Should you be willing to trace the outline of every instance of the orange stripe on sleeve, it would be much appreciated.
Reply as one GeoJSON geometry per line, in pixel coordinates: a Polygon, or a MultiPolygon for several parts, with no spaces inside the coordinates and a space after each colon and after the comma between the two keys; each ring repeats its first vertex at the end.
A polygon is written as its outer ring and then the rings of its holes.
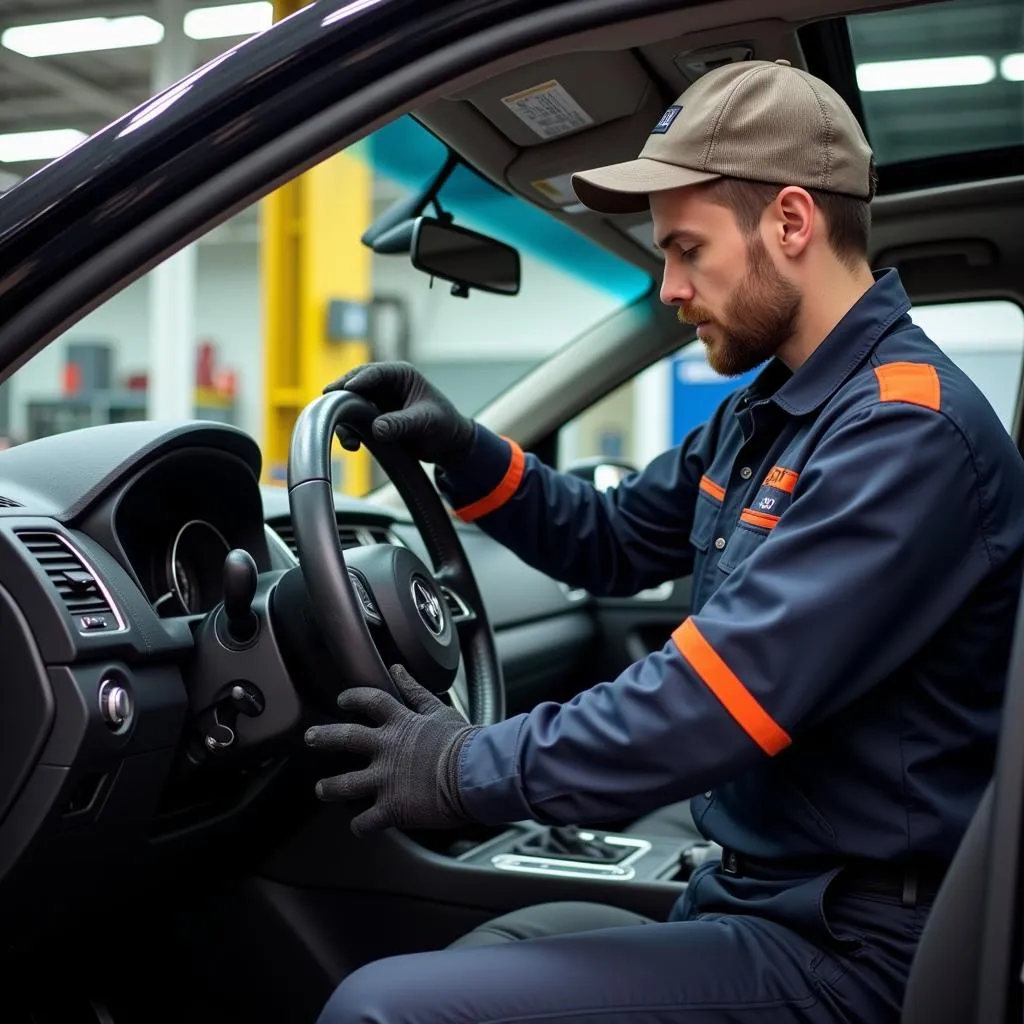
{"type": "Polygon", "coordinates": [[[936,368],[930,364],[903,362],[898,362],[875,367],[875,374],[879,384],[881,402],[902,402],[919,405],[934,410],[939,410],[941,402],[941,387],[936,368]]]}
{"type": "Polygon", "coordinates": [[[768,474],[763,482],[763,486],[769,486],[787,493],[793,493],[799,475],[793,471],[776,465],[768,474]]]}
{"type": "Polygon", "coordinates": [[[724,501],[726,490],[706,476],[702,476],[699,486],[701,490],[716,500],[720,502],[724,501]]]}
{"type": "Polygon", "coordinates": [[[701,634],[689,617],[672,633],[672,638],[682,655],[727,711],[758,746],[769,756],[775,755],[791,744],[791,738],[770,716],[701,634]]]}
{"type": "Polygon", "coordinates": [[[750,509],[744,509],[739,519],[743,522],[770,530],[774,528],[781,517],[763,513],[750,509]]]}
{"type": "Polygon", "coordinates": [[[455,514],[466,523],[471,522],[497,510],[513,497],[520,485],[525,469],[525,455],[520,446],[509,438],[503,438],[511,445],[511,459],[505,474],[497,486],[486,496],[463,507],[455,510],[455,514]]]}

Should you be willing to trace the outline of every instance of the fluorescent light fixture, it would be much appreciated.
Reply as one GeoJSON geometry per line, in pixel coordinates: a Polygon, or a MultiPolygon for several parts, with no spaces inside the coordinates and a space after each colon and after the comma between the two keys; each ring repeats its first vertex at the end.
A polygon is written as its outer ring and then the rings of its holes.
{"type": "Polygon", "coordinates": [[[61,156],[87,137],[85,133],[76,129],[59,129],[5,134],[0,135],[0,162],[6,163],[29,162],[51,160],[61,156]]]}
{"type": "Polygon", "coordinates": [[[184,32],[190,38],[199,40],[251,35],[265,30],[273,24],[273,4],[264,0],[259,1],[192,9],[184,15],[184,32]]]}
{"type": "Polygon", "coordinates": [[[1014,53],[1003,57],[1000,66],[1001,75],[1005,80],[1010,81],[1020,82],[1024,81],[1024,53],[1014,53]]]}
{"type": "Polygon", "coordinates": [[[0,37],[0,45],[29,57],[36,57],[153,45],[162,41],[164,29],[161,23],[144,14],[110,18],[99,17],[12,27],[5,30],[0,37]]]}
{"type": "Polygon", "coordinates": [[[890,91],[945,87],[980,85],[993,81],[997,74],[995,62],[989,57],[980,54],[948,57],[858,64],[857,71],[858,86],[862,92],[890,91]]]}

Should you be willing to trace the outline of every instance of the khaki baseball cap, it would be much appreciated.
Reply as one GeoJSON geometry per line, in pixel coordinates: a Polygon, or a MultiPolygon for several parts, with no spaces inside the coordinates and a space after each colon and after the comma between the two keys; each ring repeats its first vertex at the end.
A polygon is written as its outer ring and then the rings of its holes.
{"type": "Polygon", "coordinates": [[[637,159],[575,173],[571,182],[580,202],[599,213],[617,214],[647,211],[650,194],[728,177],[811,188],[868,199],[873,195],[872,152],[860,126],[847,104],[827,83],[783,61],[744,61],[710,70],[686,90],[662,115],[637,159]]]}

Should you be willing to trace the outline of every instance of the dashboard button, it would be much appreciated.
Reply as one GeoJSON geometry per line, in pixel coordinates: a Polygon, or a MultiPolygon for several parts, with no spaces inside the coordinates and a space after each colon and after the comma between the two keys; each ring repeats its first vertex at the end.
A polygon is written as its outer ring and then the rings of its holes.
{"type": "Polygon", "coordinates": [[[108,726],[114,729],[121,729],[130,719],[133,712],[133,703],[129,692],[126,687],[111,680],[105,680],[101,685],[99,693],[99,704],[101,715],[108,726]]]}
{"type": "Polygon", "coordinates": [[[109,627],[108,619],[104,616],[100,615],[81,616],[80,623],[82,629],[89,631],[104,629],[109,627]]]}

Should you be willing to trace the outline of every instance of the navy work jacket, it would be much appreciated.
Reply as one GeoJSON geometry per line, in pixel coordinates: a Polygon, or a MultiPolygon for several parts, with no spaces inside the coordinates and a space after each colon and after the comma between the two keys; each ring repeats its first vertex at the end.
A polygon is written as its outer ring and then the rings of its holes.
{"type": "Polygon", "coordinates": [[[970,380],[911,320],[909,301],[895,270],[885,271],[795,374],[773,359],[750,386],[728,397],[707,423],[614,489],[603,492],[547,466],[481,426],[468,461],[438,476],[442,491],[463,519],[472,520],[534,567],[595,595],[624,595],[692,574],[692,612],[659,650],[564,704],[549,702],[476,733],[463,749],[459,780],[466,811],[479,821],[575,823],[631,818],[690,796],[696,822],[706,836],[747,857],[949,861],[992,771],[1024,546],[1024,463],[989,403],[970,380]]]}

